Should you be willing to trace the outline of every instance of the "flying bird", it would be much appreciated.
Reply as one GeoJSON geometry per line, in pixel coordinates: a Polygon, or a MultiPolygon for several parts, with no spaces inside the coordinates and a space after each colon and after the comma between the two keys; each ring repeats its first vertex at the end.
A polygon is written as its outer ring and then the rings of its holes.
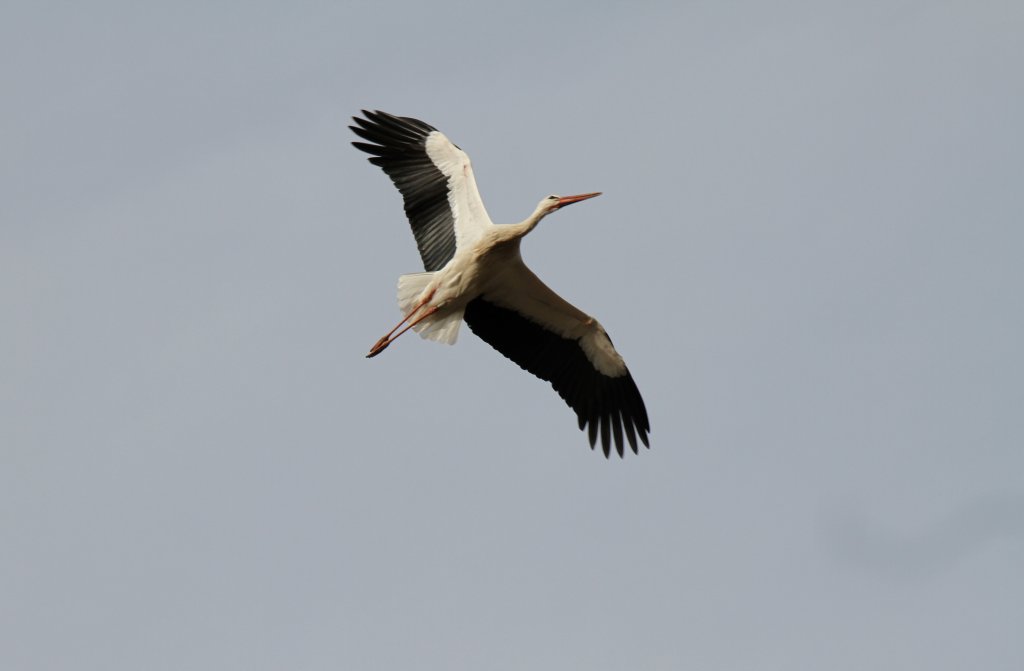
{"type": "Polygon", "coordinates": [[[426,272],[399,276],[397,297],[403,320],[373,345],[367,357],[375,357],[411,327],[424,338],[453,345],[463,319],[475,334],[523,369],[548,382],[577,415],[580,430],[586,429],[592,449],[600,435],[603,452],[608,458],[612,443],[621,458],[626,440],[634,453],[638,452],[638,440],[648,447],[649,420],[641,395],[625,363],[600,323],[553,292],[525,264],[520,253],[520,241],[546,216],[566,206],[598,196],[599,192],[543,198],[524,222],[497,226],[489,218],[476,185],[469,156],[437,129],[417,119],[364,110],[350,129],[366,142],[352,142],[356,148],[371,155],[368,161],[384,170],[400,192],[426,272]]]}

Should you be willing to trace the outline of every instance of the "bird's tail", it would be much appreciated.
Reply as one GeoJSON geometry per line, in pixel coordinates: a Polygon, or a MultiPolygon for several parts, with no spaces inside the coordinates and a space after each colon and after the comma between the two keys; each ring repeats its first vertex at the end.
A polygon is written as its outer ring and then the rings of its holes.
{"type": "MultiPolygon", "coordinates": [[[[452,345],[456,342],[463,316],[464,310],[460,309],[454,311],[442,310],[424,319],[412,328],[423,338],[452,345]]],[[[397,294],[399,308],[403,315],[407,315],[417,304],[433,278],[435,273],[431,272],[404,274],[399,277],[397,294]]],[[[417,317],[413,314],[412,319],[417,317]]]]}

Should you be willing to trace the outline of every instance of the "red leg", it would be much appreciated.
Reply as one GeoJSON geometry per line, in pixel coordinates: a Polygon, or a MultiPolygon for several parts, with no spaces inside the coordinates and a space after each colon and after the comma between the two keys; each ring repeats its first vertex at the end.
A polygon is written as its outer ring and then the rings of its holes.
{"type": "MultiPolygon", "coordinates": [[[[393,336],[389,334],[376,342],[367,355],[367,358],[372,358],[388,347],[392,342],[411,328],[439,310],[438,306],[431,306],[413,321],[408,324],[403,329],[393,336]]],[[[395,329],[392,329],[393,334],[395,329]]]]}
{"type": "Polygon", "coordinates": [[[385,348],[389,344],[393,334],[415,314],[420,309],[431,300],[436,290],[432,290],[411,309],[395,327],[377,341],[371,349],[371,352],[368,357],[374,356],[385,348]]]}

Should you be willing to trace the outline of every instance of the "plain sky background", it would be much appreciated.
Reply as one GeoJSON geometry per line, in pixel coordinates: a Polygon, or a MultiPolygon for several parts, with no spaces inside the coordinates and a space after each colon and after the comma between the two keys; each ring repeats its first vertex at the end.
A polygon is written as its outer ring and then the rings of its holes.
{"type": "Polygon", "coordinates": [[[1022,669],[1024,660],[1024,5],[1017,0],[909,2],[450,3],[14,2],[0,10],[0,660],[3,670],[694,669],[1022,669]],[[349,117],[365,106],[427,120],[469,152],[493,219],[520,221],[543,195],[601,190],[606,195],[547,218],[523,245],[527,263],[557,291],[601,320],[628,361],[652,416],[652,450],[621,460],[591,452],[561,399],[464,330],[452,349],[407,336],[376,360],[364,359],[368,347],[396,321],[395,279],[422,269],[396,191],[350,144],[349,117]]]}

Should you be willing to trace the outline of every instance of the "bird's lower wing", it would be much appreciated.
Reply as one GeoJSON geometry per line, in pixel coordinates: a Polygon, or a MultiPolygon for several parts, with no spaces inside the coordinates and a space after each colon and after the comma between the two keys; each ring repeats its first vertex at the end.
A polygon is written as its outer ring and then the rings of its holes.
{"type": "Polygon", "coordinates": [[[595,445],[599,432],[604,453],[608,457],[613,441],[619,456],[624,454],[624,435],[634,453],[638,452],[637,437],[648,447],[649,421],[641,395],[631,375],[601,325],[550,290],[521,262],[500,288],[486,292],[466,305],[464,319],[475,334],[522,368],[547,381],[576,413],[580,429],[587,428],[591,447],[595,445]]]}

